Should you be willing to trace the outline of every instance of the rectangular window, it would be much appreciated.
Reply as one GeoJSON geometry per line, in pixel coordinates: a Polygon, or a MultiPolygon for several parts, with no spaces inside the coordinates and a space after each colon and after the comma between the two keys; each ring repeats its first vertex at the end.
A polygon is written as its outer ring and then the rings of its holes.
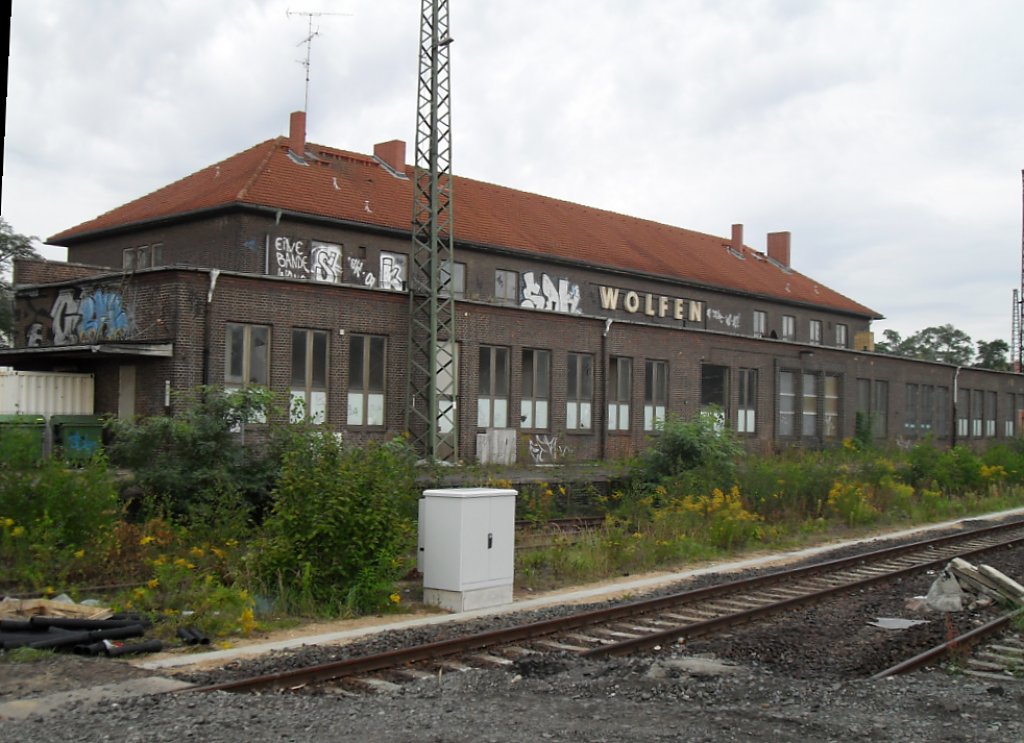
{"type": "Polygon", "coordinates": [[[479,356],[479,373],[478,418],[477,426],[481,428],[507,428],[509,424],[509,382],[510,376],[509,349],[505,347],[481,346],[479,356]]]}
{"type": "Polygon", "coordinates": [[[753,334],[759,337],[763,337],[767,335],[767,314],[765,311],[755,310],[753,312],[753,334]]]}
{"type": "Polygon", "coordinates": [[[789,315],[782,315],[782,329],[781,336],[783,340],[795,340],[795,316],[789,315]]]}
{"type": "Polygon", "coordinates": [[[824,414],[823,421],[823,434],[825,438],[835,438],[839,436],[840,428],[840,378],[833,375],[825,375],[824,380],[823,407],[824,414]]]}
{"type": "Polygon", "coordinates": [[[150,250],[149,246],[141,246],[136,249],[136,259],[135,264],[137,269],[145,269],[151,267],[150,250]]]}
{"type": "Polygon", "coordinates": [[[962,438],[968,436],[970,431],[969,423],[970,419],[970,390],[965,389],[958,390],[956,403],[957,407],[956,418],[957,416],[957,436],[962,438]]]}
{"type": "Polygon", "coordinates": [[[942,437],[947,437],[950,432],[950,395],[948,387],[940,386],[935,388],[935,406],[934,429],[937,436],[942,437]]]}
{"type": "Polygon", "coordinates": [[[810,320],[809,325],[809,339],[810,343],[820,345],[822,341],[822,322],[819,320],[810,320]]]}
{"type": "Polygon", "coordinates": [[[614,357],[610,360],[608,384],[608,430],[613,431],[625,430],[629,429],[632,373],[632,359],[620,357],[614,357]]]}
{"type": "Polygon", "coordinates": [[[518,290],[518,272],[501,269],[496,269],[495,274],[495,298],[499,303],[506,304],[517,304],[519,299],[518,290]]]}
{"type": "Polygon", "coordinates": [[[993,391],[987,391],[985,394],[985,437],[996,437],[996,426],[997,410],[996,406],[997,400],[997,393],[993,391]]]}
{"type": "Polygon", "coordinates": [[[907,384],[905,398],[905,411],[904,428],[908,435],[914,435],[917,429],[918,409],[918,399],[919,385],[915,384],[907,384]]]}
{"type": "Polygon", "coordinates": [[[794,433],[796,398],[795,377],[793,373],[788,371],[779,371],[779,436],[792,437],[794,433]]]}
{"type": "Polygon", "coordinates": [[[455,298],[461,298],[465,296],[466,276],[466,264],[459,262],[453,262],[451,275],[450,277],[446,264],[441,264],[440,269],[441,295],[447,297],[450,291],[455,298]]]}
{"type": "Polygon", "coordinates": [[[849,336],[848,325],[840,323],[835,324],[835,346],[842,348],[848,348],[849,336]]]}
{"type": "Polygon", "coordinates": [[[123,264],[122,266],[124,271],[130,271],[135,269],[135,248],[125,248],[123,251],[122,258],[123,264]]]}
{"type": "Polygon", "coordinates": [[[983,434],[983,419],[984,391],[980,390],[973,390],[971,396],[971,437],[981,438],[983,434]]]}
{"type": "Polygon", "coordinates": [[[267,385],[269,381],[269,356],[270,328],[265,326],[227,323],[226,331],[225,386],[267,385]]]}
{"type": "Polygon", "coordinates": [[[290,419],[294,422],[308,420],[314,423],[323,423],[326,419],[327,393],[327,359],[328,335],[327,331],[292,329],[292,354],[290,419]]]}
{"type": "Polygon", "coordinates": [[[527,429],[547,429],[549,425],[550,385],[551,352],[547,350],[523,349],[522,354],[522,383],[523,387],[521,403],[521,427],[527,429]]]}
{"type": "Polygon", "coordinates": [[[872,418],[872,429],[875,437],[884,438],[888,435],[888,397],[889,391],[888,382],[883,380],[877,380],[874,382],[872,418]]]}
{"type": "Polygon", "coordinates": [[[756,406],[757,384],[757,370],[740,368],[737,372],[737,378],[738,396],[736,432],[751,434],[756,432],[756,406]]]}
{"type": "Polygon", "coordinates": [[[593,391],[593,357],[588,354],[569,353],[567,358],[566,425],[567,430],[589,430],[591,426],[591,414],[593,391]]]}
{"type": "Polygon", "coordinates": [[[935,387],[931,385],[921,385],[920,392],[917,422],[918,426],[918,430],[921,435],[928,435],[934,430],[935,411],[935,387]]]}
{"type": "Polygon", "coordinates": [[[385,362],[386,338],[379,336],[351,335],[349,345],[349,372],[347,425],[375,427],[384,425],[385,385],[385,362]]]}
{"type": "Polygon", "coordinates": [[[803,373],[801,384],[802,413],[801,418],[801,435],[806,437],[815,436],[817,432],[817,400],[818,392],[817,388],[818,378],[815,374],[803,373]]]}
{"type": "Polygon", "coordinates": [[[1003,396],[1004,404],[1004,429],[1003,436],[1009,438],[1015,436],[1015,397],[1012,392],[1003,396]]]}
{"type": "Polygon", "coordinates": [[[650,361],[645,362],[644,421],[644,431],[655,431],[665,419],[667,404],[667,361],[650,361]]]}

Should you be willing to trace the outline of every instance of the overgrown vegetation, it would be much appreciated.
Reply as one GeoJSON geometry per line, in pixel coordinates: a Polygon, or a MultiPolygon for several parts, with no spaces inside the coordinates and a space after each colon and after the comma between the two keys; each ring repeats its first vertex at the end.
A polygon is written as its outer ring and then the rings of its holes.
{"type": "MultiPolygon", "coordinates": [[[[115,427],[110,466],[103,455],[73,467],[39,456],[38,437],[15,426],[0,431],[0,591],[78,592],[78,586],[129,583],[114,599],[115,607],[152,616],[168,635],[185,623],[215,637],[249,632],[272,616],[335,616],[392,610],[398,603],[397,581],[411,566],[415,555],[416,469],[415,456],[403,438],[356,447],[314,426],[286,423],[266,391],[229,392],[210,388],[195,391],[190,411],[174,419],[154,418],[115,427]],[[117,491],[126,472],[131,486],[117,491]]],[[[1016,440],[979,454],[962,447],[943,449],[926,440],[908,450],[881,451],[871,446],[870,419],[859,423],[857,437],[825,452],[796,451],[770,457],[747,455],[716,415],[689,420],[669,419],[611,492],[599,493],[592,484],[540,483],[520,488],[518,517],[538,521],[590,511],[604,515],[603,526],[584,534],[565,535],[551,546],[517,553],[516,582],[539,588],[715,559],[740,549],[793,546],[832,533],[889,525],[949,519],[1024,503],[1024,444],[1016,440]]],[[[512,484],[491,478],[486,484],[506,487],[512,484]]]]}
{"type": "Polygon", "coordinates": [[[830,533],[893,525],[944,520],[1024,504],[1024,445],[1018,441],[992,447],[980,455],[964,447],[940,448],[927,439],[908,450],[883,451],[871,446],[869,419],[857,426],[866,433],[831,450],[790,452],[768,457],[741,454],[733,435],[711,416],[689,421],[669,419],[634,466],[634,477],[599,503],[607,515],[602,528],[563,539],[549,549],[525,551],[517,557],[517,581],[540,588],[717,558],[739,549],[790,547],[830,533]]]}

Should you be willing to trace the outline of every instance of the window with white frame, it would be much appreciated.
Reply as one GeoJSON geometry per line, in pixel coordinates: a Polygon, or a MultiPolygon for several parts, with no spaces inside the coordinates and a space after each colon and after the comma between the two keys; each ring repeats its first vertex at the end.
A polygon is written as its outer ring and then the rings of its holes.
{"type": "Polygon", "coordinates": [[[795,340],[795,316],[789,315],[782,315],[781,336],[783,340],[795,340]]]}
{"type": "Polygon", "coordinates": [[[380,427],[384,425],[385,417],[385,367],[386,340],[383,336],[360,335],[351,335],[349,343],[349,367],[347,421],[348,426],[380,427]]]}
{"type": "Polygon", "coordinates": [[[519,299],[518,288],[518,273],[514,271],[502,269],[495,269],[495,298],[499,303],[508,304],[517,304],[519,299]]]}
{"type": "Polygon", "coordinates": [[[823,436],[830,439],[838,437],[840,430],[840,380],[838,376],[832,375],[826,375],[823,379],[823,436]]]}
{"type": "Polygon", "coordinates": [[[644,431],[655,431],[665,419],[667,406],[667,362],[660,360],[647,360],[645,364],[644,413],[644,431]]]}
{"type": "Polygon", "coordinates": [[[567,357],[566,402],[566,430],[589,430],[592,424],[593,374],[593,356],[589,354],[569,353],[567,357]]]}
{"type": "Polygon", "coordinates": [[[610,361],[608,373],[608,431],[623,431],[629,429],[632,373],[632,359],[623,357],[612,357],[610,361]]]}
{"type": "Polygon", "coordinates": [[[809,341],[813,344],[821,344],[822,340],[822,322],[819,320],[809,320],[809,341]]]}
{"type": "Polygon", "coordinates": [[[849,334],[848,325],[841,323],[837,323],[835,326],[835,346],[842,348],[847,348],[849,341],[849,334]]]}
{"type": "Polygon", "coordinates": [[[753,310],[752,321],[753,326],[752,330],[754,335],[759,337],[763,337],[767,335],[767,314],[765,311],[757,310],[753,310]]]}
{"type": "Polygon", "coordinates": [[[522,349],[522,395],[520,407],[520,415],[521,427],[525,429],[539,429],[546,430],[549,426],[551,351],[539,349],[522,349]]]}
{"type": "Polygon", "coordinates": [[[801,380],[801,435],[806,437],[815,436],[817,432],[817,418],[818,376],[814,374],[804,373],[801,380]]]}
{"type": "Polygon", "coordinates": [[[739,368],[737,372],[737,387],[738,395],[736,432],[741,433],[752,434],[756,432],[757,373],[756,369],[739,368]]]}
{"type": "Polygon", "coordinates": [[[478,416],[477,425],[481,428],[507,428],[509,424],[509,384],[510,374],[508,347],[481,346],[479,356],[479,375],[478,416]]]}
{"type": "Polygon", "coordinates": [[[957,433],[957,437],[967,437],[970,433],[970,403],[971,397],[970,390],[962,388],[958,390],[956,403],[957,433]]]}
{"type": "Polygon", "coordinates": [[[794,373],[790,371],[780,371],[778,379],[779,383],[779,402],[778,406],[779,416],[778,432],[779,436],[790,437],[795,434],[796,388],[796,378],[794,373]]]}
{"type": "Polygon", "coordinates": [[[984,390],[972,390],[971,397],[971,437],[981,438],[983,434],[984,390]]]}
{"type": "Polygon", "coordinates": [[[294,422],[308,420],[314,423],[323,423],[326,419],[327,395],[328,332],[320,330],[292,329],[292,351],[290,419],[294,422]]]}

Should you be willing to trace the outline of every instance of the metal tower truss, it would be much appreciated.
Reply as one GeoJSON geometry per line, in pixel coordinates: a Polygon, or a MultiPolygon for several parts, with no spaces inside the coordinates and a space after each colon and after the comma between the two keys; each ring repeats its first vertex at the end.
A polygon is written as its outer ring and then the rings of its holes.
{"type": "Polygon", "coordinates": [[[455,341],[455,306],[452,288],[453,266],[453,234],[451,148],[450,48],[448,0],[422,0],[415,151],[411,262],[408,281],[410,304],[407,428],[418,451],[431,460],[448,461],[456,459],[458,451],[457,400],[458,356],[455,341]]]}

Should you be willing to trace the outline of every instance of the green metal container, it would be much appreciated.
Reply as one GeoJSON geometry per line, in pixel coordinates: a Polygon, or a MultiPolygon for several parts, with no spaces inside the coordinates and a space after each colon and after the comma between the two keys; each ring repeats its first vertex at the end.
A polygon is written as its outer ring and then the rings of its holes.
{"type": "Polygon", "coordinates": [[[27,444],[32,447],[35,458],[42,459],[44,455],[47,425],[45,417],[38,415],[6,414],[0,416],[0,440],[9,437],[23,437],[27,444]]]}
{"type": "Polygon", "coordinates": [[[68,461],[79,462],[91,459],[102,446],[102,438],[104,422],[100,416],[90,415],[55,415],[50,417],[53,430],[55,450],[60,451],[64,459],[68,461]]]}

